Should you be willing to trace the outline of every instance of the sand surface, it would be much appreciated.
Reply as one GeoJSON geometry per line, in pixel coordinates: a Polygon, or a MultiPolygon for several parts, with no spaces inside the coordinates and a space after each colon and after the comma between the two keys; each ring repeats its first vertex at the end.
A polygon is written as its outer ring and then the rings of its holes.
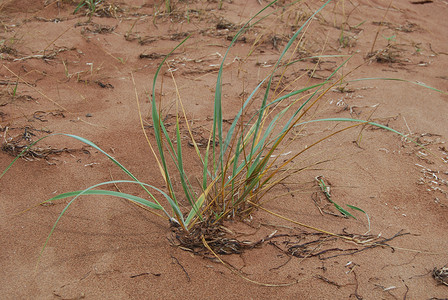
{"type": "MultiPolygon", "coordinates": [[[[286,92],[322,82],[352,54],[352,58],[337,73],[347,84],[334,86],[308,114],[307,118],[344,118],[369,119],[391,127],[426,146],[422,149],[391,132],[369,126],[353,128],[323,141],[296,159],[297,168],[328,160],[293,176],[267,193],[264,208],[296,221],[335,233],[359,237],[360,243],[346,242],[274,216],[261,209],[254,212],[250,220],[224,222],[234,238],[253,242],[266,239],[259,247],[236,254],[219,256],[236,271],[232,272],[210,254],[196,255],[172,245],[169,222],[123,199],[87,195],[76,201],[62,218],[35,268],[43,245],[57,217],[69,200],[63,200],[50,205],[37,204],[58,194],[83,189],[100,182],[128,178],[113,163],[96,150],[68,137],[56,136],[43,140],[0,179],[0,299],[415,299],[448,299],[448,286],[433,274],[448,264],[448,150],[446,144],[448,133],[448,2],[444,0],[424,1],[334,0],[311,21],[293,58],[302,60],[288,69],[278,86],[286,92]],[[351,210],[357,219],[343,218],[326,199],[314,178],[322,176],[331,188],[331,198],[340,205],[349,204],[363,209],[370,217],[370,232],[365,214],[351,210]],[[409,81],[375,80],[351,81],[362,78],[394,78],[409,81]],[[369,239],[383,242],[383,246],[369,247],[369,239]]],[[[165,55],[191,33],[189,40],[169,57],[158,79],[157,98],[164,100],[163,112],[174,133],[176,92],[168,65],[174,77],[197,142],[206,143],[212,125],[214,92],[218,67],[234,35],[267,1],[223,1],[221,10],[218,1],[173,1],[170,14],[161,1],[104,1],[90,19],[83,8],[75,15],[76,1],[54,0],[3,0],[0,4],[0,132],[1,138],[0,171],[4,170],[24,146],[50,133],[68,133],[87,138],[115,157],[140,180],[167,189],[140,126],[138,102],[148,136],[154,142],[149,100],[155,71],[165,55]]],[[[243,101],[271,70],[287,41],[323,1],[305,1],[289,6],[282,1],[265,12],[271,14],[243,35],[228,54],[223,74],[223,119],[231,123],[243,101]]],[[[312,124],[299,128],[277,154],[292,155],[345,125],[334,123],[312,124]]],[[[183,122],[182,146],[185,150],[185,167],[196,173],[199,165],[183,122]]],[[[134,185],[109,186],[143,197],[144,193],[134,185]]]]}

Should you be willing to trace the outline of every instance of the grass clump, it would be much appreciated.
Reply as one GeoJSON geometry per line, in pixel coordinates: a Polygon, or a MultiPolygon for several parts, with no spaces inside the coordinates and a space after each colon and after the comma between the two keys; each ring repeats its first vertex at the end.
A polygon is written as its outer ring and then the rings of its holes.
{"type": "MultiPolygon", "coordinates": [[[[234,37],[222,61],[218,72],[213,105],[213,123],[205,149],[201,149],[193,137],[182,101],[179,96],[176,102],[177,112],[174,132],[169,133],[162,114],[162,105],[156,98],[156,89],[158,77],[168,56],[186,42],[188,38],[181,42],[160,64],[154,76],[151,98],[151,114],[155,139],[155,143],[147,139],[155,158],[166,187],[164,190],[153,185],[142,182],[114,158],[92,142],[81,137],[69,134],[58,134],[76,139],[92,147],[105,155],[128,176],[130,180],[113,180],[96,184],[84,190],[64,193],[43,202],[51,202],[67,198],[72,198],[59,215],[44,245],[46,245],[61,218],[74,201],[84,195],[99,195],[123,198],[148,208],[169,221],[178,234],[178,242],[187,247],[211,248],[216,253],[237,253],[246,246],[235,240],[226,238],[219,226],[225,220],[231,218],[245,218],[262,205],[265,195],[292,175],[307,168],[296,168],[292,166],[294,159],[323,141],[339,133],[358,126],[373,125],[403,135],[397,131],[372,121],[344,118],[331,118],[308,120],[303,119],[307,114],[332,87],[341,82],[344,78],[336,78],[337,73],[345,64],[349,58],[337,68],[322,82],[282,94],[272,94],[277,90],[273,81],[278,75],[283,76],[287,69],[299,60],[284,62],[288,52],[293,58],[299,38],[309,23],[331,0],[328,0],[296,31],[284,48],[275,64],[271,73],[259,83],[244,101],[230,125],[224,124],[222,104],[223,90],[222,78],[226,58],[232,46],[247,29],[257,23],[256,18],[278,1],[273,1],[247,22],[234,37]],[[301,150],[291,154],[288,159],[280,161],[276,151],[281,150],[294,129],[313,122],[349,122],[353,124],[332,133],[301,150]],[[182,145],[181,122],[184,120],[201,169],[196,181],[192,181],[189,171],[185,169],[184,160],[185,150],[182,145]],[[102,188],[116,183],[137,184],[147,193],[147,198],[102,188]],[[176,179],[181,183],[180,191],[175,188],[176,179]],[[258,104],[254,114],[248,111],[258,104]]],[[[92,14],[100,1],[86,0],[80,2],[75,12],[85,5],[92,14]]],[[[1,173],[0,179],[12,165],[28,149],[26,149],[1,173]]],[[[349,217],[353,215],[332,201],[339,210],[349,217]]],[[[325,183],[321,181],[321,187],[325,191],[325,183]]],[[[359,211],[365,212],[353,206],[348,207],[359,211]]]]}

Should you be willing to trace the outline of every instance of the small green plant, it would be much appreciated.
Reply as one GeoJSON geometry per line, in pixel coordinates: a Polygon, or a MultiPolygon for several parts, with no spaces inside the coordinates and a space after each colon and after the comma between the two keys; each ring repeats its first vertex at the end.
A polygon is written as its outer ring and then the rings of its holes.
{"type": "Polygon", "coordinates": [[[395,42],[396,40],[396,34],[393,35],[389,37],[387,37],[383,35],[383,37],[387,40],[390,45],[391,42],[395,42]]]}
{"type": "Polygon", "coordinates": [[[17,90],[19,81],[18,77],[15,85],[13,89],[13,96],[14,98],[17,94],[17,90]]]}
{"type": "Polygon", "coordinates": [[[78,5],[75,9],[73,13],[76,14],[82,7],[86,6],[88,10],[88,14],[90,18],[96,11],[98,5],[103,1],[101,0],[81,0],[78,5]]]}

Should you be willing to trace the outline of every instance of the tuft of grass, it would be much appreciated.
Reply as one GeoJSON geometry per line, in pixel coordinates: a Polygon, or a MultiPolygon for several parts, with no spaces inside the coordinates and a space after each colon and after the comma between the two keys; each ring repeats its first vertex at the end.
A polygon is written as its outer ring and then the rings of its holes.
{"type": "Polygon", "coordinates": [[[15,85],[13,89],[12,97],[13,96],[14,98],[17,94],[17,90],[19,81],[18,77],[15,84],[15,85]]]}
{"type": "MultiPolygon", "coordinates": [[[[228,53],[241,34],[264,18],[260,15],[274,4],[275,0],[262,9],[243,26],[234,37],[223,58],[217,76],[213,105],[214,110],[210,133],[205,150],[200,148],[193,137],[179,91],[177,90],[175,129],[170,132],[162,112],[162,100],[156,99],[158,77],[168,57],[188,40],[188,37],[180,43],[162,60],[154,76],[152,92],[150,98],[155,143],[150,141],[143,128],[143,122],[139,108],[141,125],[164,182],[165,190],[141,181],[113,157],[89,140],[72,134],[53,134],[73,138],[99,151],[107,157],[131,179],[127,180],[114,180],[95,184],[84,190],[64,193],[43,202],[52,202],[67,198],[72,198],[60,213],[49,234],[42,250],[44,250],[59,221],[75,200],[84,195],[99,195],[120,197],[148,208],[161,217],[166,219],[181,232],[187,235],[202,226],[215,226],[230,218],[245,218],[264,203],[263,198],[274,188],[291,176],[308,168],[309,166],[298,168],[293,165],[293,160],[334,135],[359,126],[372,125],[392,132],[407,138],[402,133],[383,125],[371,121],[346,118],[330,118],[306,120],[305,117],[326,93],[343,81],[344,77],[336,78],[339,71],[351,57],[348,58],[323,82],[303,87],[290,92],[280,93],[274,83],[274,78],[279,75],[283,76],[289,67],[300,60],[293,60],[297,42],[311,21],[331,0],[327,1],[307,19],[291,38],[279,56],[270,74],[257,85],[244,101],[230,126],[224,124],[222,103],[223,89],[223,71],[228,53]],[[315,122],[346,122],[352,124],[338,130],[291,154],[288,159],[280,160],[278,153],[287,142],[294,129],[315,122]],[[186,170],[184,164],[185,152],[182,129],[187,131],[196,156],[201,166],[201,171],[196,174],[186,170]],[[124,193],[99,188],[117,183],[137,184],[147,193],[147,199],[124,193]],[[181,188],[176,190],[174,182],[181,182],[181,188]],[[192,176],[196,175],[197,181],[191,180],[192,176]],[[252,108],[258,104],[254,114],[252,108]],[[286,60],[288,54],[290,59],[286,60]]],[[[0,176],[1,179],[18,158],[44,137],[38,140],[22,151],[8,166],[0,176]]],[[[345,215],[352,216],[350,213],[332,201],[329,194],[328,199],[345,215]]],[[[99,1],[84,1],[79,4],[77,9],[90,3],[98,4],[99,1]]],[[[201,244],[208,245],[203,235],[197,237],[201,244]]],[[[349,208],[365,213],[361,208],[348,205],[349,208]]],[[[326,191],[324,182],[320,181],[322,190],[326,191]]],[[[385,80],[405,80],[386,78],[385,80]]],[[[325,163],[320,161],[314,164],[325,163]]],[[[379,78],[366,78],[372,80],[379,78]]]]}
{"type": "Polygon", "coordinates": [[[97,8],[97,6],[103,1],[101,0],[81,0],[78,5],[75,9],[73,13],[74,14],[76,14],[82,7],[86,7],[88,11],[89,19],[90,19],[95,12],[97,8]]]}

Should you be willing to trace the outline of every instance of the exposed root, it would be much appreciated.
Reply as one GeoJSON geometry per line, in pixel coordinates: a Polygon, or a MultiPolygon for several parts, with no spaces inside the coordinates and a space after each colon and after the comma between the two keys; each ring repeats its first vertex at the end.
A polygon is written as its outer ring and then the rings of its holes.
{"type": "Polygon", "coordinates": [[[349,244],[355,246],[343,247],[336,247],[331,244],[339,240],[337,237],[326,234],[319,233],[309,234],[304,234],[297,236],[299,241],[291,241],[283,242],[286,246],[286,251],[290,254],[296,257],[302,258],[317,257],[321,260],[326,260],[340,256],[351,255],[370,249],[381,247],[386,247],[391,248],[393,252],[395,248],[387,243],[397,237],[410,234],[401,231],[390,238],[384,238],[379,236],[369,235],[357,235],[345,233],[340,235],[349,238],[353,239],[353,242],[349,244]],[[310,241],[309,236],[316,237],[310,241]],[[294,243],[296,245],[289,246],[294,243]]]}
{"type": "Polygon", "coordinates": [[[245,241],[240,241],[234,238],[229,237],[229,232],[221,225],[214,225],[209,222],[203,222],[197,224],[191,231],[187,233],[179,227],[172,226],[173,234],[170,241],[173,245],[178,246],[183,250],[189,251],[197,254],[204,255],[208,252],[204,247],[202,239],[204,238],[207,243],[213,251],[219,254],[240,254],[244,249],[248,249],[256,247],[259,244],[245,241]]]}
{"type": "Polygon", "coordinates": [[[350,234],[345,232],[340,234],[331,234],[320,232],[304,232],[297,234],[277,234],[277,231],[262,239],[257,241],[241,241],[231,236],[230,231],[221,225],[216,225],[209,222],[203,222],[197,224],[191,231],[187,233],[179,227],[172,226],[172,234],[169,239],[172,245],[177,246],[183,250],[191,252],[198,255],[206,256],[209,252],[204,246],[203,240],[205,240],[208,246],[216,253],[221,255],[240,254],[246,250],[262,246],[265,242],[270,241],[269,243],[288,255],[300,258],[305,258],[318,257],[321,261],[340,256],[351,255],[370,249],[381,247],[389,248],[394,252],[395,248],[387,243],[398,237],[411,234],[401,231],[389,238],[385,238],[378,235],[364,235],[350,234]],[[342,241],[346,242],[341,244],[342,241]]]}
{"type": "Polygon", "coordinates": [[[296,284],[300,282],[301,281],[297,280],[287,283],[276,284],[266,283],[259,282],[251,279],[245,276],[231,265],[223,261],[213,250],[208,244],[205,239],[204,236],[201,236],[204,247],[212,253],[215,258],[233,273],[237,275],[243,279],[255,284],[262,286],[271,287],[279,287],[288,286],[296,284]]]}

